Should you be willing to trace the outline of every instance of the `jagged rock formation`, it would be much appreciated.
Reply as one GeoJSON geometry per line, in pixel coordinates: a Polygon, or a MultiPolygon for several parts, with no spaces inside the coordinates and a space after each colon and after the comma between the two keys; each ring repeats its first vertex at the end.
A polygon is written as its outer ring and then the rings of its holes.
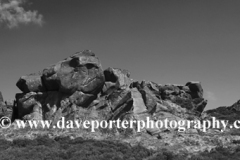
{"type": "Polygon", "coordinates": [[[210,119],[212,117],[216,117],[216,119],[223,120],[227,120],[230,122],[228,123],[233,123],[234,121],[239,120],[240,114],[240,100],[239,100],[232,105],[230,106],[223,106],[213,109],[205,111],[202,116],[202,119],[210,119]]]}
{"type": "Polygon", "coordinates": [[[56,64],[49,67],[45,69],[41,72],[36,74],[31,74],[26,76],[22,76],[16,84],[23,93],[16,95],[18,110],[18,118],[22,118],[26,115],[32,113],[33,106],[38,102],[42,104],[42,108],[43,112],[38,114],[42,114],[42,118],[46,120],[46,117],[54,117],[54,115],[50,116],[45,116],[50,114],[48,109],[54,106],[58,106],[58,110],[61,107],[60,102],[68,99],[71,103],[82,107],[86,107],[96,98],[98,93],[100,92],[105,81],[103,72],[102,67],[98,58],[91,51],[85,50],[85,51],[77,53],[56,64]]]}
{"type": "MultiPolygon", "coordinates": [[[[162,85],[148,81],[135,81],[130,78],[130,72],[126,70],[115,68],[108,68],[103,71],[99,59],[90,50],[85,50],[77,53],[56,64],[49,67],[38,73],[22,76],[16,84],[23,93],[16,94],[17,110],[17,118],[24,119],[51,119],[56,121],[63,116],[71,119],[78,117],[83,113],[90,119],[93,118],[108,120],[115,119],[128,119],[145,120],[147,116],[154,120],[167,118],[172,119],[186,119],[191,116],[198,118],[199,114],[203,111],[207,103],[203,96],[203,90],[200,82],[189,82],[184,85],[162,85]]],[[[157,129],[146,130],[153,135],[157,134],[161,131],[157,129]]]]}

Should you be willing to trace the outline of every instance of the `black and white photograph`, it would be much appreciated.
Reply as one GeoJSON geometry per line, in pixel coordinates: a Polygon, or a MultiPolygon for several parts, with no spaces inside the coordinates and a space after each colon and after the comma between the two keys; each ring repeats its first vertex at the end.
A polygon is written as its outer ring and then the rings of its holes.
{"type": "Polygon", "coordinates": [[[0,0],[0,160],[240,160],[240,4],[240,0],[0,0]]]}

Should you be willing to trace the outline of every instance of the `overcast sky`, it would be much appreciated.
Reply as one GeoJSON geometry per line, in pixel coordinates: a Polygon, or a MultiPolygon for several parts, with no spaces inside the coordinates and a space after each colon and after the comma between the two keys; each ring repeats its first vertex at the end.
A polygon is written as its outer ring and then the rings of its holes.
{"type": "Polygon", "coordinates": [[[116,67],[130,70],[132,79],[153,81],[161,84],[184,84],[189,81],[201,81],[206,97],[209,101],[207,109],[225,105],[231,105],[239,99],[240,85],[240,4],[240,0],[117,0],[31,0],[25,1],[17,0],[7,1],[0,0],[0,88],[5,99],[13,99],[16,93],[21,92],[15,85],[20,76],[38,71],[69,56],[78,51],[86,49],[92,50],[101,60],[103,68],[116,67]]]}

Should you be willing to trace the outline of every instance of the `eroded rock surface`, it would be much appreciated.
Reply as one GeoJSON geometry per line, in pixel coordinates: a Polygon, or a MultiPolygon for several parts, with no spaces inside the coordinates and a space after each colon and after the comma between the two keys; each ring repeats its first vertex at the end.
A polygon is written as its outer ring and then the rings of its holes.
{"type": "Polygon", "coordinates": [[[20,94],[17,94],[16,97],[18,109],[18,118],[23,118],[24,116],[33,112],[34,105],[38,103],[42,104],[42,118],[49,117],[49,116],[44,115],[51,111],[51,108],[57,106],[58,110],[60,107],[60,102],[63,100],[69,100],[71,104],[75,104],[82,107],[86,107],[96,98],[98,94],[102,89],[105,82],[105,78],[100,61],[95,55],[94,53],[88,50],[84,50],[73,55],[45,69],[41,72],[21,77],[17,83],[18,88],[24,93],[20,94]]]}
{"type": "Polygon", "coordinates": [[[18,84],[16,84],[19,89],[23,92],[25,93],[32,92],[42,92],[46,91],[46,89],[42,82],[41,75],[42,77],[42,73],[41,72],[39,73],[30,74],[25,76],[20,77],[20,78],[17,83],[18,84]]]}
{"type": "Polygon", "coordinates": [[[68,58],[62,61],[43,70],[42,80],[44,85],[48,91],[58,91],[71,94],[75,92],[76,91],[81,91],[85,93],[92,94],[97,94],[101,89],[105,81],[103,72],[102,67],[98,58],[90,51],[86,50],[82,52],[79,52],[68,58]]]}
{"type": "MultiPolygon", "coordinates": [[[[207,101],[203,97],[203,90],[200,82],[189,82],[185,85],[174,85],[170,84],[164,85],[159,84],[149,81],[135,81],[130,78],[130,72],[124,69],[112,68],[110,67],[103,71],[100,61],[93,52],[87,50],[77,53],[45,69],[41,72],[21,77],[17,83],[17,85],[22,92],[16,95],[17,113],[17,118],[24,119],[49,119],[56,121],[63,116],[69,119],[81,118],[82,114],[86,119],[111,120],[121,119],[144,120],[148,118],[154,121],[165,118],[178,120],[179,119],[186,119],[191,116],[197,118],[205,108],[207,101]]],[[[154,128],[143,130],[158,137],[160,133],[166,131],[163,129],[154,128]]]]}

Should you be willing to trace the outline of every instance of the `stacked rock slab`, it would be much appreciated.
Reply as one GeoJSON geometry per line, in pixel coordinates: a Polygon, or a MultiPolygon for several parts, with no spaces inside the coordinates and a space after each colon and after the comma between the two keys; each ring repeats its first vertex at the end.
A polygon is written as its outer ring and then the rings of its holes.
{"type": "MultiPolygon", "coordinates": [[[[63,116],[69,118],[81,117],[82,113],[86,119],[111,120],[126,119],[146,121],[147,118],[154,121],[166,118],[173,119],[185,119],[189,116],[196,116],[195,112],[201,113],[208,102],[202,97],[203,91],[200,82],[189,82],[185,85],[162,85],[148,81],[135,81],[130,78],[130,72],[126,70],[117,68],[108,68],[103,71],[99,59],[90,50],[85,50],[67,58],[45,69],[41,72],[21,77],[17,83],[18,88],[24,93],[16,94],[18,112],[17,116],[21,119],[51,119],[56,121],[63,116]]],[[[165,129],[153,128],[143,129],[152,135],[157,135],[165,129]]]]}
{"type": "Polygon", "coordinates": [[[16,84],[23,93],[16,95],[17,104],[18,108],[18,118],[22,118],[26,115],[32,113],[33,107],[38,101],[42,106],[43,112],[38,114],[42,114],[43,119],[47,117],[54,117],[52,116],[45,116],[52,110],[48,109],[55,106],[59,109],[61,106],[61,101],[71,101],[70,105],[75,103],[80,106],[85,107],[93,101],[101,90],[104,84],[105,80],[101,64],[99,60],[94,53],[88,50],[84,50],[73,55],[51,66],[36,74],[31,74],[26,76],[22,76],[16,84]]]}

